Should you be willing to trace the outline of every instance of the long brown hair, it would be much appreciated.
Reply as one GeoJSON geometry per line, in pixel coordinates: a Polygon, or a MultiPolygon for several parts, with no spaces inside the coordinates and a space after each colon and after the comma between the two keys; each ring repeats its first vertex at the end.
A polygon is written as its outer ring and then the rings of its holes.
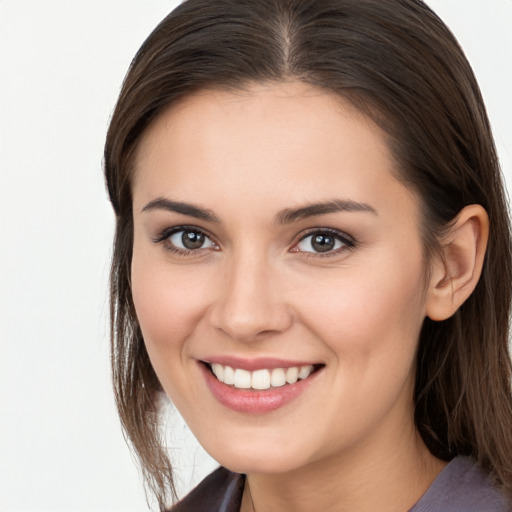
{"type": "Polygon", "coordinates": [[[497,157],[485,108],[475,77],[456,40],[439,18],[421,0],[186,0],[157,26],[137,53],[126,76],[107,134],[104,159],[106,181],[117,221],[111,277],[112,366],[115,394],[123,428],[140,460],[148,487],[156,494],[162,509],[169,489],[173,492],[171,465],[159,439],[157,401],[161,388],[149,360],[134,310],[130,282],[133,230],[131,186],[133,154],[143,132],[165,107],[198,90],[210,88],[238,89],[253,83],[294,79],[340,94],[379,124],[384,130],[397,163],[397,177],[418,193],[422,202],[424,243],[427,256],[436,250],[440,233],[464,206],[476,203],[487,209],[491,228],[483,274],[474,292],[452,318],[438,323],[425,319],[419,343],[415,395],[415,423],[432,454],[446,461],[457,455],[470,455],[508,494],[512,495],[512,422],[511,367],[508,343],[512,280],[510,223],[497,157]]]}

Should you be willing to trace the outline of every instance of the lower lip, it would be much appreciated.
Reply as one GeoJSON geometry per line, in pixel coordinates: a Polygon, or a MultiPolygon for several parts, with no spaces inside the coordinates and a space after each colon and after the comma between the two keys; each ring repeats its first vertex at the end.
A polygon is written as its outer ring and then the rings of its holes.
{"type": "Polygon", "coordinates": [[[208,388],[215,398],[223,405],[235,411],[239,412],[257,414],[262,414],[276,410],[286,405],[303,393],[315,379],[321,371],[321,369],[310,375],[308,378],[301,380],[294,384],[287,384],[281,387],[258,391],[259,390],[238,389],[220,382],[211,372],[209,368],[204,363],[200,363],[208,388]]]}

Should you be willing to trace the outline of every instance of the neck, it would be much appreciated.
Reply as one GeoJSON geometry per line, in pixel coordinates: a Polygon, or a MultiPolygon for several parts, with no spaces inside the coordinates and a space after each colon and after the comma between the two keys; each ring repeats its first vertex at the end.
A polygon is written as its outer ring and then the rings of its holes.
{"type": "Polygon", "coordinates": [[[384,512],[403,512],[410,509],[424,493],[446,464],[432,456],[415,430],[411,429],[407,436],[403,431],[390,450],[377,450],[375,447],[382,444],[366,443],[365,447],[343,452],[317,462],[313,462],[296,470],[281,474],[248,474],[241,512],[256,512],[272,510],[274,512],[309,512],[313,510],[322,510],[326,512],[347,512],[351,511],[366,512],[377,510],[384,512]]]}

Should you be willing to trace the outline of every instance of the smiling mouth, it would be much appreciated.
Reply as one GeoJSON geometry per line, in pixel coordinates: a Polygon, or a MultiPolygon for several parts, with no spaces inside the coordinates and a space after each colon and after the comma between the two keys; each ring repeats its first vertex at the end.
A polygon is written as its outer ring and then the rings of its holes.
{"type": "Polygon", "coordinates": [[[253,371],[242,369],[216,363],[205,363],[214,377],[219,381],[227,385],[237,389],[261,391],[291,385],[306,379],[326,365],[321,364],[298,366],[284,368],[260,369],[253,371]]]}

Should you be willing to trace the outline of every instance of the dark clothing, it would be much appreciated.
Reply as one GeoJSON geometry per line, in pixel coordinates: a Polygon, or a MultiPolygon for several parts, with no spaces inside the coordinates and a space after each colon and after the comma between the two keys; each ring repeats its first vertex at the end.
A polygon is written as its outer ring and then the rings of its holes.
{"type": "Polygon", "coordinates": [[[208,476],[182,500],[171,508],[169,512],[239,512],[245,483],[245,475],[234,473],[222,467],[220,467],[208,476]]]}
{"type": "MultiPolygon", "coordinates": [[[[512,512],[512,506],[508,505],[503,495],[491,483],[484,473],[469,459],[465,457],[455,457],[442,471],[419,501],[408,512],[512,512]]],[[[170,512],[239,512],[245,481],[244,475],[234,473],[221,467],[207,477],[187,496],[172,508],[170,512]]]]}

